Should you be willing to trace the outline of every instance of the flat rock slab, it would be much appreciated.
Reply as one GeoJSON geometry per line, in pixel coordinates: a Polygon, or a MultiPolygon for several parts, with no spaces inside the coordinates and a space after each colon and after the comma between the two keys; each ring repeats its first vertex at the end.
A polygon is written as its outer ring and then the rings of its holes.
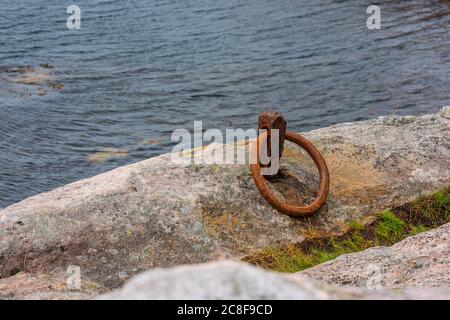
{"type": "MultiPolygon", "coordinates": [[[[436,114],[417,117],[384,117],[369,121],[337,125],[305,133],[323,154],[329,166],[331,178],[330,194],[326,205],[311,218],[292,218],[279,213],[270,206],[256,190],[247,165],[195,165],[183,166],[173,162],[170,155],[164,155],[127,166],[32,197],[0,211],[0,278],[0,282],[18,273],[41,274],[64,273],[69,264],[80,266],[83,280],[107,288],[116,288],[132,275],[152,267],[204,262],[226,258],[234,260],[242,258],[262,248],[301,242],[311,229],[327,232],[341,232],[349,221],[365,218],[384,208],[403,204],[423,194],[430,193],[450,183],[450,120],[436,114]]],[[[282,164],[292,175],[273,184],[275,190],[294,203],[306,201],[312,197],[318,183],[316,170],[311,160],[291,145],[286,145],[282,164]]],[[[249,146],[242,142],[238,147],[244,149],[249,146]]]]}
{"type": "Polygon", "coordinates": [[[310,277],[332,285],[348,286],[372,288],[420,288],[443,287],[450,288],[450,223],[438,228],[406,239],[390,247],[373,247],[358,253],[343,255],[333,260],[306,270],[297,274],[310,277]]]}
{"type": "Polygon", "coordinates": [[[94,284],[82,280],[80,287],[73,287],[73,290],[67,286],[67,275],[66,273],[34,274],[21,272],[13,276],[0,280],[0,300],[11,299],[42,300],[74,300],[89,299],[107,290],[94,284]]]}
{"type": "Polygon", "coordinates": [[[120,290],[100,296],[100,299],[140,300],[147,299],[181,300],[185,299],[202,300],[214,299],[237,300],[259,300],[264,299],[311,300],[368,299],[450,299],[450,289],[414,289],[390,291],[386,290],[370,290],[359,288],[339,288],[322,284],[309,278],[265,271],[261,269],[242,263],[224,261],[212,263],[186,266],[180,266],[168,269],[156,269],[137,276],[131,280],[120,290]]]}
{"type": "Polygon", "coordinates": [[[8,93],[12,93],[21,96],[41,95],[46,95],[49,90],[62,90],[65,86],[60,82],[56,81],[56,77],[52,66],[48,64],[42,64],[39,66],[8,66],[0,67],[0,92],[4,91],[8,93]]]}

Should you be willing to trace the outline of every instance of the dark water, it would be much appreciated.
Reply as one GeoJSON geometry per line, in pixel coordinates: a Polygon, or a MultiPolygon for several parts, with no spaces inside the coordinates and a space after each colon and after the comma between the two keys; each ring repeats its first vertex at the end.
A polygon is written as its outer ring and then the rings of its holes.
{"type": "Polygon", "coordinates": [[[0,207],[40,192],[132,162],[171,151],[170,134],[176,128],[192,129],[194,120],[203,120],[204,128],[255,127],[258,112],[269,109],[282,110],[291,130],[303,131],[345,121],[360,120],[388,114],[418,114],[435,111],[450,102],[450,5],[448,1],[377,1],[382,10],[382,29],[370,31],[366,26],[368,0],[248,0],[211,1],[207,0],[96,0],[82,1],[30,0],[12,1],[0,0],[0,67],[48,64],[54,65],[55,80],[65,85],[63,90],[49,90],[45,95],[17,93],[4,83],[0,87],[0,207]],[[129,155],[110,159],[102,163],[89,161],[88,156],[105,148],[129,149],[129,155]],[[82,30],[66,29],[66,8],[73,3],[80,5],[82,30]]]}

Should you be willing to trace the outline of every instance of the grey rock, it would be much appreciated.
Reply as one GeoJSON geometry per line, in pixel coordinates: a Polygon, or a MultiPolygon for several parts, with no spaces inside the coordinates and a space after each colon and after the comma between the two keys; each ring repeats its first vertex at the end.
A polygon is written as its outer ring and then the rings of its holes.
{"type": "Polygon", "coordinates": [[[243,263],[225,261],[205,264],[180,266],[167,269],[158,268],[139,275],[128,282],[122,289],[100,296],[99,299],[119,299],[123,300],[164,299],[168,300],[183,299],[203,300],[212,299],[234,299],[239,300],[256,299],[324,300],[347,299],[450,299],[450,289],[430,290],[399,290],[395,291],[377,290],[371,290],[356,288],[339,288],[325,285],[309,278],[265,271],[243,263]]]}
{"type": "Polygon", "coordinates": [[[53,67],[48,64],[43,64],[39,66],[10,66],[0,67],[0,92],[4,90],[9,93],[13,93],[22,96],[28,96],[34,94],[39,96],[43,96],[47,94],[48,90],[62,90],[64,86],[62,83],[55,81],[56,75],[52,69],[53,67]]]}
{"type": "Polygon", "coordinates": [[[102,292],[105,292],[105,288],[85,281],[81,281],[82,288],[78,290],[69,290],[67,284],[67,273],[60,271],[55,271],[50,274],[33,274],[21,272],[13,276],[0,280],[0,300],[7,299],[51,300],[72,300],[89,299],[97,295],[102,292]]]}
{"type": "Polygon", "coordinates": [[[441,108],[439,112],[439,115],[444,118],[449,119],[450,119],[450,106],[445,106],[441,108]]]}
{"type": "MultiPolygon", "coordinates": [[[[435,114],[416,117],[385,117],[363,122],[339,124],[303,134],[321,150],[329,166],[331,178],[330,194],[326,205],[312,217],[305,219],[292,218],[277,212],[261,196],[255,187],[247,165],[181,165],[171,161],[171,154],[164,155],[126,166],[37,195],[0,210],[0,283],[19,272],[49,275],[55,270],[64,270],[71,264],[80,266],[83,279],[107,288],[117,288],[125,282],[116,274],[123,272],[130,276],[153,267],[164,267],[226,259],[239,260],[265,247],[299,243],[312,228],[320,232],[342,233],[349,221],[365,218],[387,207],[404,204],[420,195],[430,193],[450,183],[450,157],[449,120],[435,114]]],[[[289,177],[273,184],[275,190],[291,201],[298,203],[310,200],[317,184],[316,170],[311,160],[288,143],[281,165],[298,178],[289,177]]],[[[248,144],[239,143],[237,152],[248,149],[248,144]]],[[[205,148],[200,152],[207,156],[211,148],[205,148]]]]}
{"type": "Polygon", "coordinates": [[[319,280],[329,284],[373,288],[422,288],[443,287],[450,288],[450,224],[445,224],[439,228],[410,237],[390,247],[374,247],[358,253],[343,255],[333,260],[306,270],[298,274],[319,280]]]}

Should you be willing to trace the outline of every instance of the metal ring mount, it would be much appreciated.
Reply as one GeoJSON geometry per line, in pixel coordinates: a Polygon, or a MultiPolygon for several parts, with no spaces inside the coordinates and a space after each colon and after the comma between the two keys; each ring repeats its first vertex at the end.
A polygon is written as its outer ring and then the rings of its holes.
{"type": "MultiPolygon", "coordinates": [[[[252,152],[256,152],[256,164],[251,164],[250,167],[253,179],[258,189],[264,198],[274,207],[279,211],[287,215],[296,217],[301,216],[307,216],[312,214],[323,206],[328,196],[330,180],[328,168],[324,159],[320,153],[311,142],[295,132],[286,131],[284,138],[296,144],[305,150],[312,158],[319,171],[320,180],[319,189],[313,202],[305,206],[295,206],[288,203],[285,200],[278,197],[272,192],[265,177],[261,173],[261,168],[259,158],[259,146],[263,143],[268,143],[268,133],[266,132],[259,135],[255,144],[252,152]]],[[[280,149],[282,151],[282,145],[280,149]]]]}

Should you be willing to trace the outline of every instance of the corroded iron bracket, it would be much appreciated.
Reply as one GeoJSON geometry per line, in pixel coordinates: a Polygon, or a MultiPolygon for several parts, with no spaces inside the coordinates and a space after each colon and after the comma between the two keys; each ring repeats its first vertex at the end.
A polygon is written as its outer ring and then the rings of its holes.
{"type": "MultiPolygon", "coordinates": [[[[272,130],[276,128],[279,132],[279,158],[281,158],[283,153],[285,137],[286,133],[286,126],[287,124],[283,116],[278,112],[261,112],[258,119],[258,133],[263,132],[260,130],[267,130],[267,143],[266,141],[267,149],[267,155],[270,159],[272,148],[271,148],[272,130]]],[[[269,179],[277,176],[278,172],[277,174],[271,175],[264,175],[265,179],[269,179]]],[[[261,167],[265,167],[270,166],[270,162],[269,164],[263,165],[261,163],[261,167]]]]}

